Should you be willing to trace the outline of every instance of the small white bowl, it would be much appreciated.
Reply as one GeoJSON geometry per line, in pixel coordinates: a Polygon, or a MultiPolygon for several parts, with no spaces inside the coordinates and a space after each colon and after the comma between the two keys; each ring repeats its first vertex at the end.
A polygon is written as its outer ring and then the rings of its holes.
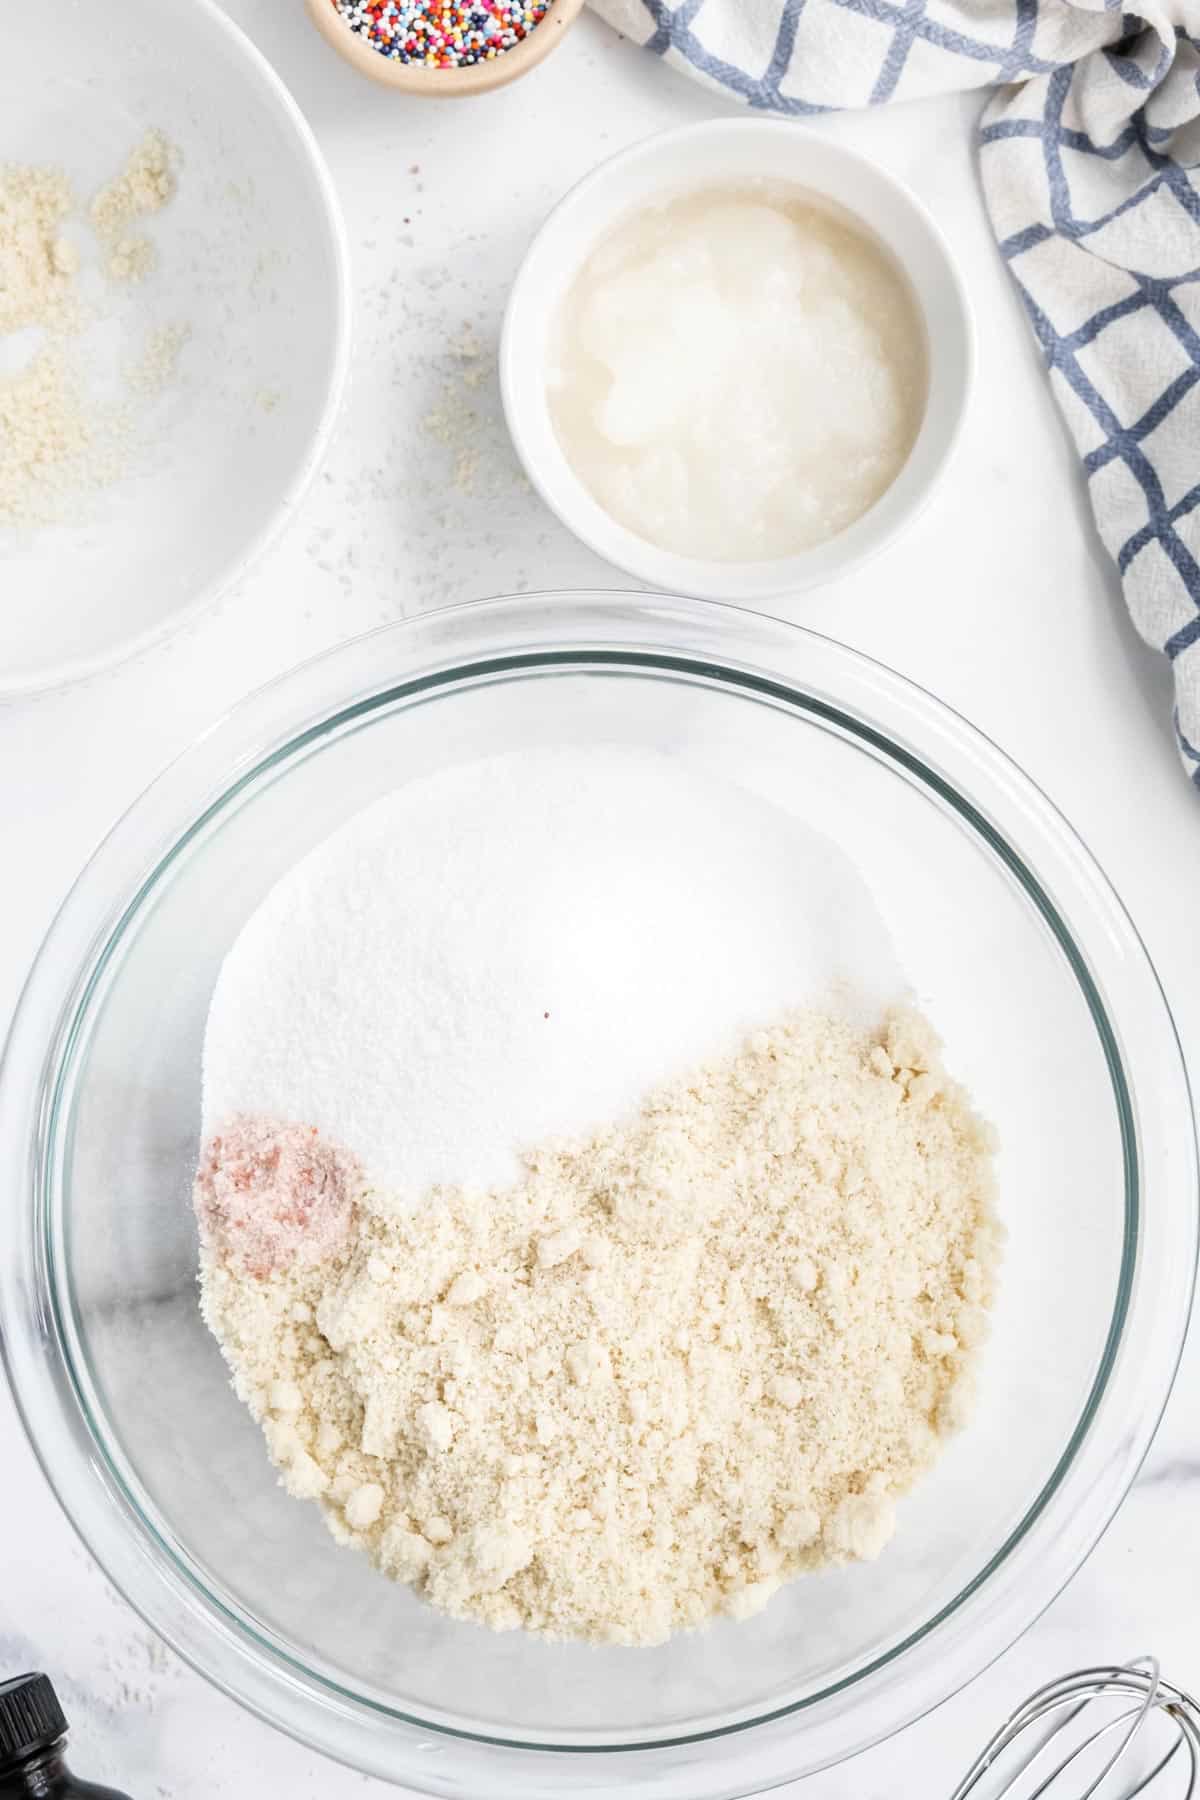
{"type": "Polygon", "coordinates": [[[127,472],[112,486],[83,496],[72,517],[32,531],[0,528],[0,699],[87,676],[165,637],[226,590],[292,517],[330,437],[347,367],[350,331],[349,262],[336,194],[311,130],[275,71],[213,0],[56,1],[54,7],[0,7],[0,159],[64,167],[84,212],[97,188],[117,175],[149,127],[161,129],[178,153],[178,191],[143,227],[157,249],[156,267],[136,285],[106,285],[91,232],[71,224],[83,260],[79,281],[96,314],[79,346],[80,358],[99,384],[139,359],[153,333],[178,327],[186,333],[175,372],[146,403],[127,472]]]}
{"type": "Polygon", "coordinates": [[[507,308],[500,354],[501,385],[508,427],[529,479],[553,511],[589,547],[628,572],[658,587],[712,599],[757,601],[803,590],[841,575],[881,549],[923,509],[948,461],[961,427],[975,368],[974,330],[967,296],[945,240],[925,208],[900,184],[867,159],[783,119],[714,120],[653,137],[601,165],[561,200],[534,240],[516,277],[507,308]],[[782,559],[728,562],[691,558],[660,548],[612,519],[577,478],[561,448],[548,410],[547,373],[552,324],[570,284],[601,238],[641,205],[709,183],[765,178],[794,183],[846,210],[886,248],[908,277],[922,315],[927,338],[928,392],[922,425],[904,468],[878,502],[848,528],[820,545],[782,559]]]}

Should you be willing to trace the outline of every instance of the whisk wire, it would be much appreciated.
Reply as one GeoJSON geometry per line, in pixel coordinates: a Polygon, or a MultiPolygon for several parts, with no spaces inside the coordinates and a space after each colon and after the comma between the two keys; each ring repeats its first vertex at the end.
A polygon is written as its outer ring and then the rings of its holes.
{"type": "MultiPolygon", "coordinates": [[[[1049,1682],[1029,1696],[999,1729],[978,1757],[951,1798],[962,1800],[975,1791],[982,1778],[1018,1740],[1036,1724],[1049,1720],[1047,1728],[1024,1757],[1011,1771],[1003,1791],[1006,1795],[1015,1790],[1021,1778],[1029,1774],[1061,1735],[1088,1706],[1097,1690],[1096,1678],[1108,1679],[1120,1673],[1119,1667],[1115,1665],[1106,1669],[1087,1669],[1049,1682]],[[1058,1710],[1070,1707],[1065,1720],[1053,1717],[1058,1710]]],[[[1045,1792],[1045,1783],[1030,1800],[1045,1792]]]]}
{"type": "Polygon", "coordinates": [[[1147,1656],[1125,1664],[1081,1669],[1044,1685],[1019,1706],[978,1756],[951,1799],[981,1795],[984,1785],[995,1800],[1042,1800],[1053,1794],[1055,1800],[1133,1800],[1147,1794],[1184,1752],[1188,1784],[1181,1800],[1196,1800],[1200,1791],[1200,1708],[1187,1692],[1163,1682],[1156,1659],[1147,1656]],[[1130,1762],[1152,1715],[1168,1720],[1175,1727],[1176,1739],[1133,1786],[1130,1762]],[[1094,1724],[1082,1715],[1106,1702],[1108,1715],[1094,1724]],[[1088,1785],[1071,1790],[1072,1776],[1088,1785]],[[1129,1702],[1114,1713],[1111,1705],[1129,1702]]]}
{"type": "MultiPolygon", "coordinates": [[[[1137,1800],[1137,1796],[1144,1794],[1184,1747],[1184,1740],[1181,1736],[1171,1747],[1154,1767],[1129,1791],[1128,1800],[1137,1800]]],[[[1193,1763],[1192,1775],[1183,1800],[1193,1800],[1196,1787],[1196,1768],[1193,1763]]]]}
{"type": "MultiPolygon", "coordinates": [[[[1154,1658],[1139,1659],[1148,1676],[1145,1696],[1140,1705],[1132,1707],[1094,1732],[1061,1766],[1065,1769],[1073,1761],[1090,1750],[1112,1731],[1117,1731],[1129,1720],[1129,1727],[1092,1783],[1085,1791],[1083,1800],[1094,1800],[1107,1780],[1127,1757],[1148,1714],[1156,1704],[1160,1682],[1160,1669],[1154,1658]]],[[[1098,1697],[1107,1691],[1114,1691],[1110,1682],[1098,1689],[1098,1697]]],[[[1037,1800],[1047,1791],[1044,1786],[1039,1792],[1037,1800]]],[[[1140,1665],[1134,1664],[1129,1667],[1135,1670],[1140,1665]]]]}

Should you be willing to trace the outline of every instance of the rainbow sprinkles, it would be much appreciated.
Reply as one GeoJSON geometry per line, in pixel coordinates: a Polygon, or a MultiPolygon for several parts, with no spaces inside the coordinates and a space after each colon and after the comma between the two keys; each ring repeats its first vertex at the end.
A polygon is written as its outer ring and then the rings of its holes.
{"type": "Polygon", "coordinates": [[[473,0],[468,4],[424,3],[420,0],[331,0],[335,10],[351,29],[384,57],[403,63],[450,69],[463,68],[492,60],[521,43],[546,15],[553,0],[534,0],[529,4],[511,4],[506,0],[473,0]]]}

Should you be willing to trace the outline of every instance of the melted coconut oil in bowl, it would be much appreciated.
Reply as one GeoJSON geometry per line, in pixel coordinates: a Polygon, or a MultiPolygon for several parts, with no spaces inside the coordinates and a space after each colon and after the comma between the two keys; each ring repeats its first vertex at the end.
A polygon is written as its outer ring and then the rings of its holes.
{"type": "Polygon", "coordinates": [[[763,180],[698,189],[631,213],[595,249],[568,290],[552,339],[549,390],[551,416],[563,452],[580,480],[613,519],[664,550],[720,562],[790,557],[834,537],[870,509],[899,475],[919,431],[928,387],[925,335],[917,304],[899,265],[848,214],[789,182],[763,180]]]}

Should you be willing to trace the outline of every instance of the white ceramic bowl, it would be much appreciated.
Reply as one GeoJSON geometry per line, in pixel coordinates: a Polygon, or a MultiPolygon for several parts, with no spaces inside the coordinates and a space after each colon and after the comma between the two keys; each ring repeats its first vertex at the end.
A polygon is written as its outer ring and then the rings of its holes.
{"type": "Polygon", "coordinates": [[[867,159],[782,119],[713,120],[653,137],[606,162],[575,187],[552,212],[531,246],[514,283],[505,318],[500,364],[504,408],[514,444],[531,481],[551,509],[587,545],[619,567],[660,588],[716,599],[759,601],[824,583],[876,553],[916,516],[930,496],[952,452],[965,410],[974,372],[974,333],[968,299],[946,243],[929,214],[907,190],[867,159]],[[623,217],[643,204],[711,182],[726,183],[763,177],[795,183],[849,211],[888,251],[908,276],[926,330],[929,373],[927,403],[917,439],[900,475],[871,509],[836,537],[791,557],[761,561],[717,561],[689,558],[658,547],[612,519],[576,476],[561,449],[550,417],[546,378],[551,327],[566,290],[597,243],[623,217]]]}
{"type": "Polygon", "coordinates": [[[160,0],[57,0],[50,6],[0,7],[0,160],[63,166],[83,203],[119,170],[148,127],[159,127],[180,152],[178,192],[144,228],[158,248],[157,269],[140,284],[107,293],[84,233],[82,281],[107,315],[88,330],[83,349],[94,369],[111,370],[136,359],[150,332],[176,323],[189,329],[175,376],[149,404],[141,465],[87,502],[71,522],[21,534],[0,525],[0,695],[34,691],[91,673],[165,636],[238,577],[289,518],[327,443],[344,380],[349,340],[348,260],[336,197],[313,136],[294,102],[261,54],[210,0],[173,0],[166,17],[160,0]]]}

